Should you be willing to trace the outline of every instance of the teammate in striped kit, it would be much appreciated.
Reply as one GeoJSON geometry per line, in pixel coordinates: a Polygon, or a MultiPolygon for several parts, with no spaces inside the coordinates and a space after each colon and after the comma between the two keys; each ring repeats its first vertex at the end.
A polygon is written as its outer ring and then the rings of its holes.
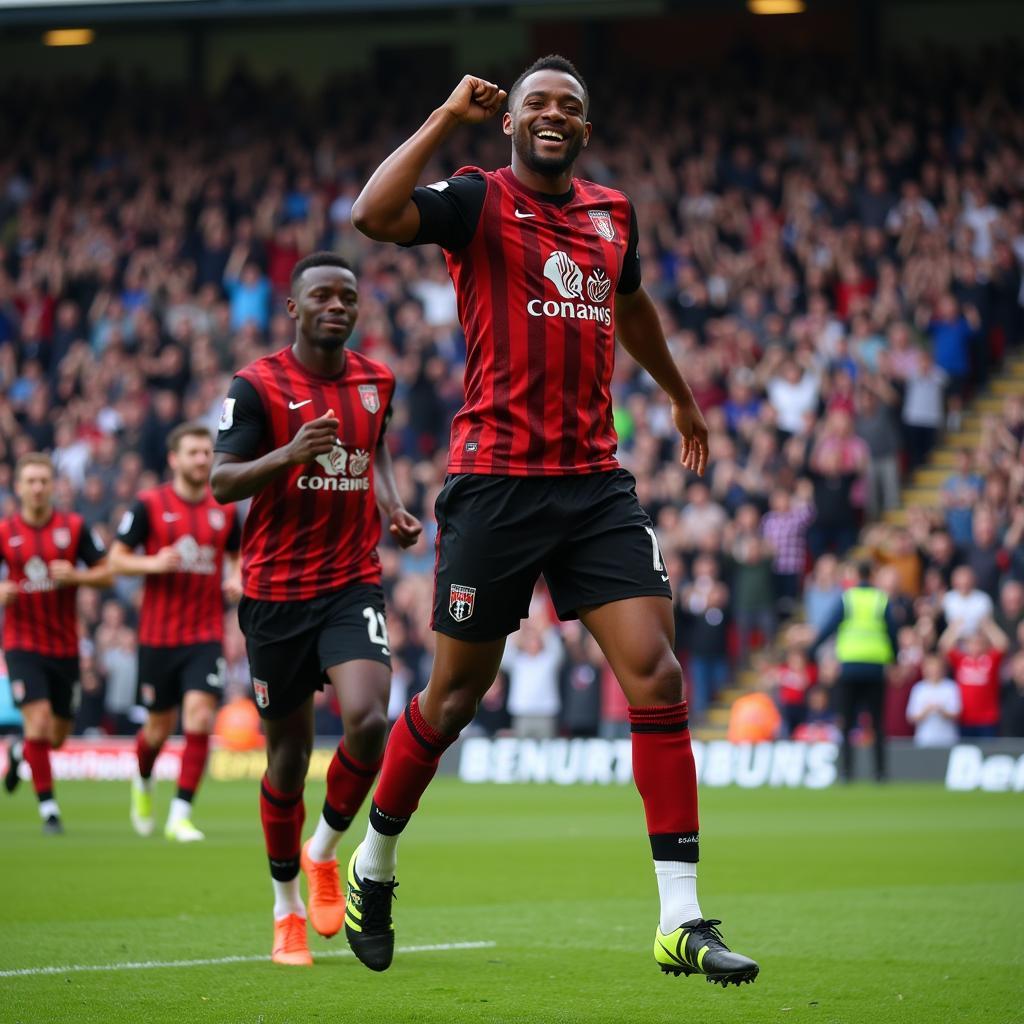
{"type": "Polygon", "coordinates": [[[171,431],[167,441],[172,480],[140,495],[121,520],[109,559],[115,574],[145,577],[139,632],[139,699],[148,715],[136,738],[138,770],[131,787],[130,819],[137,834],[147,836],[153,832],[152,771],[161,748],[177,724],[179,706],[185,742],[176,796],[172,801],[164,832],[166,839],[182,842],[202,840],[204,835],[192,822],[192,804],[206,765],[210,735],[223,690],[224,664],[222,647],[225,597],[234,602],[240,595],[239,563],[240,529],[235,507],[221,508],[208,488],[213,455],[211,433],[205,425],[185,422],[171,431]]]}
{"type": "Polygon", "coordinates": [[[444,250],[467,343],[464,406],[453,421],[448,479],[437,500],[438,546],[433,627],[438,634],[432,678],[391,732],[365,838],[353,855],[348,874],[347,936],[359,960],[376,971],[389,967],[395,946],[391,915],[397,842],[436,770],[441,755],[470,721],[498,669],[507,636],[527,613],[535,581],[544,574],[560,618],[579,618],[599,642],[630,703],[634,777],[644,803],[661,903],[654,958],[664,972],[702,974],[723,985],[754,980],[759,965],[727,949],[714,921],[703,917],[697,899],[698,824],[696,779],[679,664],[674,656],[671,593],[653,527],[636,498],[633,478],[616,463],[610,387],[616,338],[670,397],[684,467],[703,474],[707,458],[708,428],[668,349],[654,304],[642,288],[634,210],[623,192],[574,177],[575,161],[590,139],[587,87],[572,63],[555,55],[537,61],[513,84],[501,127],[512,143],[512,165],[492,172],[469,168],[424,188],[416,184],[441,145],[460,125],[480,123],[496,114],[506,96],[495,84],[467,75],[443,105],[375,171],[353,207],[353,223],[371,238],[408,245],[436,243],[444,250]]]}
{"type": "Polygon", "coordinates": [[[71,730],[78,698],[79,658],[76,598],[77,586],[107,587],[112,580],[102,539],[86,527],[81,515],[56,510],[53,503],[55,469],[48,454],[28,453],[19,459],[15,469],[15,489],[20,511],[0,523],[0,560],[8,566],[8,578],[0,582],[0,606],[4,607],[3,644],[13,696],[23,715],[24,740],[9,745],[4,787],[11,794],[18,786],[21,759],[29,763],[45,834],[63,833],[59,807],[54,797],[50,752],[60,748],[71,730]],[[89,568],[79,568],[77,562],[84,562],[89,568]]]}
{"type": "Polygon", "coordinates": [[[267,736],[267,770],[261,785],[260,810],[275,897],[272,960],[282,964],[311,965],[298,877],[300,867],[307,877],[310,921],[320,934],[331,937],[341,929],[345,911],[335,850],[376,777],[385,740],[390,679],[390,659],[377,546],[384,512],[392,536],[404,548],[416,542],[421,524],[401,505],[384,436],[396,380],[387,366],[345,348],[358,314],[357,282],[346,261],[330,253],[316,253],[298,262],[293,271],[288,313],[296,322],[295,344],[246,366],[233,380],[220,420],[212,485],[219,502],[254,497],[242,536],[243,590],[238,619],[245,634],[255,695],[267,736]],[[314,835],[302,846],[303,791],[313,737],[313,694],[327,682],[337,691],[345,733],[328,769],[326,798],[314,835]]]}

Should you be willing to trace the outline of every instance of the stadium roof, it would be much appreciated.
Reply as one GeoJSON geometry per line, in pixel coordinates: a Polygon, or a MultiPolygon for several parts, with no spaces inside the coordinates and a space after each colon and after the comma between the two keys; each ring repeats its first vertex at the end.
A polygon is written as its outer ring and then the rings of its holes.
{"type": "MultiPolygon", "coordinates": [[[[506,0],[0,0],[0,24],[56,24],[74,16],[75,20],[92,22],[194,19],[214,19],[225,20],[288,16],[320,12],[337,14],[352,13],[364,14],[399,10],[440,12],[476,8],[498,8],[512,11],[542,7],[547,12],[581,13],[589,9],[604,15],[623,11],[622,0],[515,0],[514,4],[506,0]]],[[[634,4],[649,13],[670,9],[679,0],[634,0],[634,4]]]]}

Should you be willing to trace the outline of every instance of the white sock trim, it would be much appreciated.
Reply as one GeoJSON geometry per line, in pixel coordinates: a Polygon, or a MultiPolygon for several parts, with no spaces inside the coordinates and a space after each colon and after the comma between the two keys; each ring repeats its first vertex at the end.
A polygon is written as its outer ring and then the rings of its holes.
{"type": "Polygon", "coordinates": [[[307,852],[311,860],[318,863],[336,860],[336,848],[344,833],[344,832],[333,829],[326,821],[321,812],[315,831],[307,847],[307,852]]]}
{"type": "Polygon", "coordinates": [[[284,882],[271,878],[274,894],[274,920],[279,920],[292,914],[297,914],[302,917],[306,917],[305,905],[302,900],[299,883],[299,878],[298,874],[294,879],[284,882]]]}
{"type": "Polygon", "coordinates": [[[39,810],[41,818],[45,820],[52,816],[60,817],[60,811],[56,800],[52,798],[39,802],[39,810]]]}
{"type": "Polygon", "coordinates": [[[669,934],[683,923],[703,917],[697,898],[697,864],[688,862],[662,861],[655,860],[654,864],[660,899],[660,929],[665,934],[669,934]]]}
{"type": "Polygon", "coordinates": [[[383,882],[390,882],[395,876],[397,865],[397,846],[400,835],[389,836],[378,832],[369,823],[365,838],[358,851],[355,870],[360,877],[383,882]]]}

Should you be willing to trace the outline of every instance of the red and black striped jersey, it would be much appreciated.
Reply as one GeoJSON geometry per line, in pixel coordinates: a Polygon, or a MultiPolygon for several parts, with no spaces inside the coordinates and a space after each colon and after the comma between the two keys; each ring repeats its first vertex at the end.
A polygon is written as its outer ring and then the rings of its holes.
{"type": "Polygon", "coordinates": [[[139,629],[139,643],[147,646],[172,647],[223,640],[224,609],[222,590],[224,553],[237,553],[240,545],[240,529],[235,506],[220,507],[209,490],[199,502],[191,502],[179,495],[170,482],[140,493],[133,507],[125,513],[118,527],[117,539],[133,548],[142,544],[146,554],[153,555],[165,547],[175,547],[181,556],[181,568],[178,572],[145,576],[139,629]]]}
{"type": "Polygon", "coordinates": [[[355,583],[380,581],[380,564],[376,549],[381,529],[374,488],[374,454],[386,428],[395,384],[394,374],[385,365],[354,351],[347,351],[344,371],[335,378],[322,377],[303,367],[289,347],[252,363],[236,375],[222,412],[215,449],[249,461],[288,444],[304,423],[333,410],[339,424],[336,448],[310,464],[287,467],[254,497],[244,526],[242,542],[243,590],[248,597],[271,601],[305,600],[355,583]]]}
{"type": "Polygon", "coordinates": [[[0,522],[0,559],[7,564],[10,580],[18,585],[17,597],[4,611],[3,646],[5,650],[27,651],[57,658],[78,657],[78,636],[76,606],[77,586],[58,586],[50,576],[49,567],[52,561],[83,562],[90,567],[102,560],[106,553],[101,538],[86,528],[81,515],[56,510],[43,526],[31,526],[18,513],[0,522]]]}
{"type": "Polygon", "coordinates": [[[615,341],[613,314],[615,292],[634,292],[640,285],[635,219],[630,201],[619,191],[577,178],[564,196],[545,195],[526,188],[508,167],[489,173],[466,167],[450,180],[416,190],[413,197],[421,213],[421,228],[412,244],[441,243],[457,295],[459,315],[466,338],[465,402],[452,424],[449,472],[521,476],[568,475],[607,471],[617,467],[611,391],[615,341]]]}

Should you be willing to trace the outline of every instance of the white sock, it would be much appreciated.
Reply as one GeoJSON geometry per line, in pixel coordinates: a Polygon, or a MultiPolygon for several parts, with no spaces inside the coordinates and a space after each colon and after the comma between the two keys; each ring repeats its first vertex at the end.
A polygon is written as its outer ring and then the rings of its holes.
{"type": "Polygon", "coordinates": [[[383,882],[389,882],[394,878],[397,864],[397,846],[400,835],[391,836],[378,833],[370,823],[367,830],[366,836],[358,851],[355,870],[360,877],[383,882]]]}
{"type": "Polygon", "coordinates": [[[274,894],[274,920],[279,920],[292,914],[297,914],[302,917],[306,917],[305,907],[301,897],[298,873],[295,878],[288,881],[280,881],[272,879],[274,894]]]}
{"type": "Polygon", "coordinates": [[[183,820],[190,818],[191,812],[191,803],[176,796],[172,801],[168,816],[168,826],[172,826],[183,820]]]}
{"type": "Polygon", "coordinates": [[[152,778],[147,779],[142,777],[137,768],[136,767],[133,778],[133,783],[136,788],[146,792],[151,792],[153,783],[152,778]]]}
{"type": "Polygon", "coordinates": [[[697,899],[696,883],[697,871],[696,862],[654,861],[661,907],[660,914],[660,927],[663,934],[669,934],[686,922],[703,917],[697,899]]]}
{"type": "Polygon", "coordinates": [[[52,798],[39,802],[39,810],[41,818],[45,820],[52,816],[60,818],[60,811],[56,800],[52,798]]]}
{"type": "Polygon", "coordinates": [[[11,745],[9,755],[11,759],[19,761],[23,759],[23,740],[18,740],[11,745]]]}
{"type": "Polygon", "coordinates": [[[321,813],[314,833],[309,842],[307,851],[311,860],[315,862],[325,862],[334,860],[336,856],[336,848],[344,832],[332,828],[321,813]]]}

